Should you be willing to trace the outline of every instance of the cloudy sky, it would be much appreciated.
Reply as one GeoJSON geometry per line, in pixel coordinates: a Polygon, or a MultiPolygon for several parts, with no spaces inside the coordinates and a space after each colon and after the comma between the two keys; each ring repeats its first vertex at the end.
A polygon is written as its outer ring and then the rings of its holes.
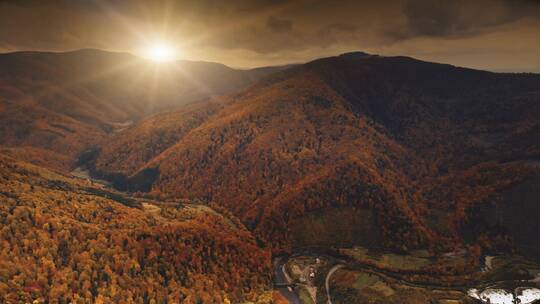
{"type": "Polygon", "coordinates": [[[528,0],[451,0],[301,1],[241,0],[237,1],[197,0],[174,1],[170,0],[108,0],[0,0],[0,52],[24,50],[39,50],[62,51],[83,48],[92,48],[139,53],[149,45],[160,42],[174,46],[180,58],[221,62],[234,67],[250,67],[298,62],[355,50],[384,55],[407,55],[426,60],[497,71],[525,71],[540,72],[540,1],[528,0]]]}

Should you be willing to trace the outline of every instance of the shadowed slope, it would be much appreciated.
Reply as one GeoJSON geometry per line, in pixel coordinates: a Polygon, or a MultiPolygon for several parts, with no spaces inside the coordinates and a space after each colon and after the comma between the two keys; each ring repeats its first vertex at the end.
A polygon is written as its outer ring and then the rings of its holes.
{"type": "MultiPolygon", "coordinates": [[[[321,223],[327,223],[323,210],[354,208],[350,216],[361,214],[374,219],[375,227],[366,230],[381,236],[380,244],[402,249],[426,245],[449,247],[460,241],[460,223],[466,221],[469,207],[495,199],[500,191],[526,178],[535,168],[511,160],[535,158],[539,156],[538,125],[540,76],[530,74],[499,74],[419,61],[405,57],[382,57],[358,53],[317,60],[271,76],[245,91],[221,101],[168,114],[160,114],[123,133],[145,144],[130,144],[130,140],[122,141],[124,148],[112,142],[104,145],[97,161],[98,172],[123,174],[129,189],[138,191],[136,182],[153,171],[151,192],[162,196],[195,197],[216,201],[233,211],[263,239],[271,242],[276,249],[311,243],[298,244],[298,222],[317,224],[313,216],[306,222],[304,216],[311,214],[322,214],[321,223]]],[[[373,222],[360,223],[351,218],[357,225],[374,225],[373,222]]],[[[321,229],[335,234],[331,225],[321,229]]],[[[359,235],[357,240],[374,240],[359,235]]]]}

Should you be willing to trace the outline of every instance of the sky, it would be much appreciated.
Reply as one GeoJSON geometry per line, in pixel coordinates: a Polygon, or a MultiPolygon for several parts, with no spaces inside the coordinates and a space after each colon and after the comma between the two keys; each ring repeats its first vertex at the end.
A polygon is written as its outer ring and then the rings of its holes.
{"type": "Polygon", "coordinates": [[[540,72],[540,1],[530,0],[379,0],[375,1],[267,0],[179,0],[107,0],[0,0],[0,53],[25,50],[64,51],[85,48],[93,48],[142,54],[149,46],[160,43],[170,45],[179,59],[214,61],[241,68],[302,62],[351,51],[360,51],[387,56],[404,55],[426,60],[495,71],[540,72]]]}

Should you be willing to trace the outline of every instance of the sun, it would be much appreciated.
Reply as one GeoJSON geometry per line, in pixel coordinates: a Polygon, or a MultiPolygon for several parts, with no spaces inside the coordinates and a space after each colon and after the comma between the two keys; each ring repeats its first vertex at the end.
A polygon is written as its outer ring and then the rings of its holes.
{"type": "Polygon", "coordinates": [[[170,46],[166,44],[158,43],[159,44],[154,44],[148,47],[145,53],[145,57],[146,57],[151,60],[158,62],[170,61],[175,59],[175,53],[174,49],[170,46]]]}

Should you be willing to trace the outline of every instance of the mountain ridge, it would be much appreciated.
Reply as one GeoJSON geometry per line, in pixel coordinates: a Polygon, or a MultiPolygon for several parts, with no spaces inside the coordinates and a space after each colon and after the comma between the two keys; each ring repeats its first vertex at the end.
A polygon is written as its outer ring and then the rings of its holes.
{"type": "MultiPolygon", "coordinates": [[[[538,144],[518,144],[513,138],[519,131],[522,136],[534,138],[537,125],[538,103],[533,91],[540,86],[540,75],[499,74],[420,61],[404,57],[386,57],[359,55],[324,58],[271,75],[244,91],[228,97],[222,108],[148,159],[148,163],[128,171],[124,181],[130,189],[129,180],[153,180],[151,188],[144,188],[157,196],[192,196],[215,201],[230,209],[278,251],[294,245],[294,233],[288,232],[295,216],[302,218],[307,213],[335,208],[359,208],[369,212],[374,209],[387,245],[410,248],[431,244],[444,247],[460,243],[460,225],[471,206],[492,200],[501,190],[526,178],[532,169],[516,165],[506,167],[497,164],[507,158],[526,159],[538,154],[538,144]],[[481,195],[473,186],[469,197],[452,202],[447,200],[461,191],[447,184],[446,178],[471,180],[476,174],[488,180],[481,195]],[[499,129],[497,138],[488,140],[485,134],[495,127],[499,129]],[[497,117],[505,125],[492,125],[497,117]],[[437,185],[441,183],[453,189],[447,191],[437,185]],[[442,227],[433,227],[433,221],[443,223],[442,227]]],[[[113,168],[107,155],[99,155],[97,161],[97,172],[113,168]]],[[[154,121],[164,120],[168,114],[158,114],[154,121]]],[[[138,150],[128,145],[126,149],[138,150]]]]}

